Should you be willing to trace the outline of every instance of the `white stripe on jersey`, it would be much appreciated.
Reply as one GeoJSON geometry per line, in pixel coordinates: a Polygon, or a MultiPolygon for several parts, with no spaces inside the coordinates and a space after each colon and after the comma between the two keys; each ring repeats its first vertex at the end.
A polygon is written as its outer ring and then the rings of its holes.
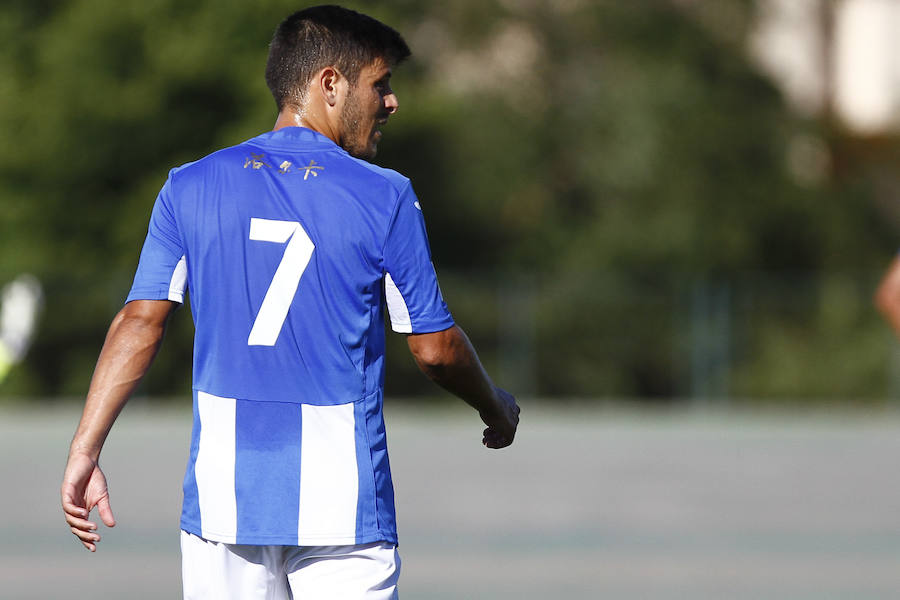
{"type": "Polygon", "coordinates": [[[235,543],[237,527],[237,513],[235,489],[235,421],[236,399],[221,398],[198,390],[198,410],[200,422],[200,438],[195,470],[203,536],[227,543],[235,543]]]}
{"type": "Polygon", "coordinates": [[[384,278],[385,284],[385,295],[392,328],[396,333],[412,333],[411,321],[408,307],[403,297],[391,276],[387,271],[384,278]]]}
{"type": "Polygon", "coordinates": [[[298,534],[298,545],[319,545],[323,539],[334,538],[335,534],[352,536],[356,530],[359,477],[357,464],[354,403],[330,406],[302,405],[301,471],[298,534]]]}
{"type": "Polygon", "coordinates": [[[184,293],[187,281],[187,274],[186,257],[182,255],[174,270],[169,286],[168,300],[184,304],[184,293]]]}

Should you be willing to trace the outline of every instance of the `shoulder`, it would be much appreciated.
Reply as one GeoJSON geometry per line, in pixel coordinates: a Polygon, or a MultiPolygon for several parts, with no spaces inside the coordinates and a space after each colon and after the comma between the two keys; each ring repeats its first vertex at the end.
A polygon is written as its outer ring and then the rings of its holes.
{"type": "Polygon", "coordinates": [[[353,158],[348,155],[347,159],[353,163],[360,172],[360,176],[371,181],[386,184],[393,188],[398,195],[410,187],[410,179],[394,170],[378,166],[361,159],[353,158]]]}
{"type": "Polygon", "coordinates": [[[169,175],[169,180],[185,181],[195,177],[207,175],[211,171],[219,169],[223,166],[242,161],[251,156],[255,149],[251,140],[234,146],[224,148],[196,160],[185,163],[170,170],[169,175]]]}

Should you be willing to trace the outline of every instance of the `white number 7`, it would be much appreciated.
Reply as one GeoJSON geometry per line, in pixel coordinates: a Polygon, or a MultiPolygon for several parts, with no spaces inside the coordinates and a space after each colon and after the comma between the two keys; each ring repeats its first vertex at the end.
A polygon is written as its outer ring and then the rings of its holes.
{"type": "Polygon", "coordinates": [[[248,345],[273,346],[277,340],[298,287],[301,277],[309,262],[315,246],[299,222],[251,218],[251,222],[249,238],[252,240],[287,244],[282,259],[277,268],[253,325],[248,340],[248,345]]]}

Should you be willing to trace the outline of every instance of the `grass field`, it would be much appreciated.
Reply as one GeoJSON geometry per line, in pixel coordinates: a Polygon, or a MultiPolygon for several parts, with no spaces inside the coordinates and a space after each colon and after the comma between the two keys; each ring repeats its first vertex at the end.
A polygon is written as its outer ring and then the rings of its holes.
{"type": "MultiPolygon", "coordinates": [[[[388,431],[397,495],[403,569],[400,595],[408,600],[483,599],[853,599],[900,598],[900,416],[892,413],[792,415],[531,408],[526,404],[517,444],[505,451],[493,452],[480,447],[480,425],[465,408],[419,411],[407,404],[388,407],[388,431]]],[[[76,410],[56,406],[41,412],[0,412],[0,510],[0,599],[110,598],[180,598],[177,519],[189,430],[189,412],[153,411],[139,401],[125,410],[108,443],[103,460],[119,525],[108,532],[94,556],[83,550],[65,527],[58,505],[58,486],[69,439],[77,419],[76,410]]]]}

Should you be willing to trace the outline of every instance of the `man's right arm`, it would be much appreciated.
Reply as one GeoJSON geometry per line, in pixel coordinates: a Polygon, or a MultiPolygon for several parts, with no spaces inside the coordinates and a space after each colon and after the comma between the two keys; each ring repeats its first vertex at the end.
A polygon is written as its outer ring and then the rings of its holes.
{"type": "Polygon", "coordinates": [[[487,427],[484,431],[483,444],[490,448],[502,448],[510,445],[514,439],[519,419],[520,409],[512,395],[494,385],[482,365],[473,346],[462,329],[455,325],[440,332],[407,335],[408,345],[420,369],[437,384],[465,401],[476,410],[487,427]]]}
{"type": "Polygon", "coordinates": [[[110,327],[91,381],[81,420],[72,442],[61,488],[61,501],[66,520],[72,531],[87,549],[94,551],[100,538],[96,531],[97,525],[89,520],[90,511],[96,506],[103,521],[107,526],[113,526],[115,522],[110,506],[105,477],[98,464],[100,452],[114,421],[151,364],[162,341],[167,320],[177,303],[164,301],[130,301],[115,317],[110,327]]]}

